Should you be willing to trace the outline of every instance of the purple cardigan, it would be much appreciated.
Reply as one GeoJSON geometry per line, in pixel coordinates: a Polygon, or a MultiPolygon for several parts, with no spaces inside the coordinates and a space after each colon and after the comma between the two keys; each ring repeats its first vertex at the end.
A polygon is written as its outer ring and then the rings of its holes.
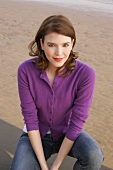
{"type": "Polygon", "coordinates": [[[76,59],[76,64],[75,68],[70,75],[64,78],[63,77],[55,76],[52,88],[50,85],[48,78],[45,71],[43,72],[36,68],[35,64],[31,62],[36,59],[34,58],[28,60],[24,62],[19,66],[18,73],[18,86],[21,105],[22,112],[27,129],[27,131],[39,130],[42,137],[50,130],[54,140],[58,140],[61,136],[65,135],[69,139],[73,141],[78,137],[82,130],[85,122],[88,116],[88,112],[91,105],[94,88],[95,80],[95,73],[93,69],[87,65],[77,60],[76,59]]]}

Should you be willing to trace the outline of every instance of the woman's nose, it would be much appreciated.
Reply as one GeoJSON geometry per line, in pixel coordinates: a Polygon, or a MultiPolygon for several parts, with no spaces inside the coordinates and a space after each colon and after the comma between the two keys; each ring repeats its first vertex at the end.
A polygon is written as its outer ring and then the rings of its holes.
{"type": "Polygon", "coordinates": [[[59,46],[56,50],[56,55],[60,56],[62,53],[62,48],[60,47],[59,46]]]}

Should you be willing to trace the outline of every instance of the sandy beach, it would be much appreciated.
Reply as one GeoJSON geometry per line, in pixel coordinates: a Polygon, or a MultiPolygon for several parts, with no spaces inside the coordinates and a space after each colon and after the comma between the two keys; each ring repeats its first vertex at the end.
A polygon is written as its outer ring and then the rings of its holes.
{"type": "MultiPolygon", "coordinates": [[[[31,58],[28,54],[28,44],[33,40],[36,33],[42,21],[47,17],[54,14],[62,14],[68,17],[71,21],[75,27],[76,32],[77,36],[77,43],[74,49],[79,52],[79,60],[88,64],[94,68],[96,73],[96,81],[94,97],[89,117],[86,123],[84,128],[97,142],[101,147],[104,153],[105,159],[103,163],[102,170],[113,170],[113,102],[113,14],[109,15],[103,12],[96,11],[92,11],[76,9],[62,6],[36,2],[31,2],[0,0],[0,137],[0,170],[8,170],[20,135],[21,135],[23,127],[23,118],[21,114],[20,104],[18,95],[17,82],[17,71],[19,64],[27,59],[31,58]]],[[[60,170],[71,170],[75,161],[74,159],[66,158],[60,170]]],[[[49,166],[54,158],[54,157],[52,157],[48,162],[49,166]]]]}

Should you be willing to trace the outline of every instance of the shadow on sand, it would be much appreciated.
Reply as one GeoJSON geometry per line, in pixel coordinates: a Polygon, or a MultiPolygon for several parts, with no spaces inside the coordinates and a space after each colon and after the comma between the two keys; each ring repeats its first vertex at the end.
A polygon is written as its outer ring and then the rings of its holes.
{"type": "MultiPolygon", "coordinates": [[[[10,164],[12,160],[11,154],[12,155],[13,155],[15,151],[18,140],[22,132],[22,130],[2,120],[0,120],[0,170],[9,170],[10,164]]],[[[74,163],[74,159],[67,157],[69,158],[66,158],[61,168],[61,170],[68,170],[72,169],[74,163]]],[[[52,163],[55,156],[54,154],[49,160],[48,163],[50,165],[52,163]]],[[[104,166],[102,166],[101,170],[113,170],[104,166]]]]}

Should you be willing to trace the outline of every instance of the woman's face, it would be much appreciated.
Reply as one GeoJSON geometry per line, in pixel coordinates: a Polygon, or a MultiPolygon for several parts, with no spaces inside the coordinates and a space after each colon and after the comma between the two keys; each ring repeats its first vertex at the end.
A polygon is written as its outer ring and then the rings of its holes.
{"type": "Polygon", "coordinates": [[[63,65],[67,60],[69,57],[70,53],[72,49],[73,43],[72,39],[70,37],[55,33],[51,33],[47,35],[44,38],[44,42],[42,42],[42,38],[40,41],[42,49],[43,50],[44,50],[45,55],[49,62],[49,67],[50,67],[53,68],[51,67],[57,68],[63,66],[63,65]]]}

